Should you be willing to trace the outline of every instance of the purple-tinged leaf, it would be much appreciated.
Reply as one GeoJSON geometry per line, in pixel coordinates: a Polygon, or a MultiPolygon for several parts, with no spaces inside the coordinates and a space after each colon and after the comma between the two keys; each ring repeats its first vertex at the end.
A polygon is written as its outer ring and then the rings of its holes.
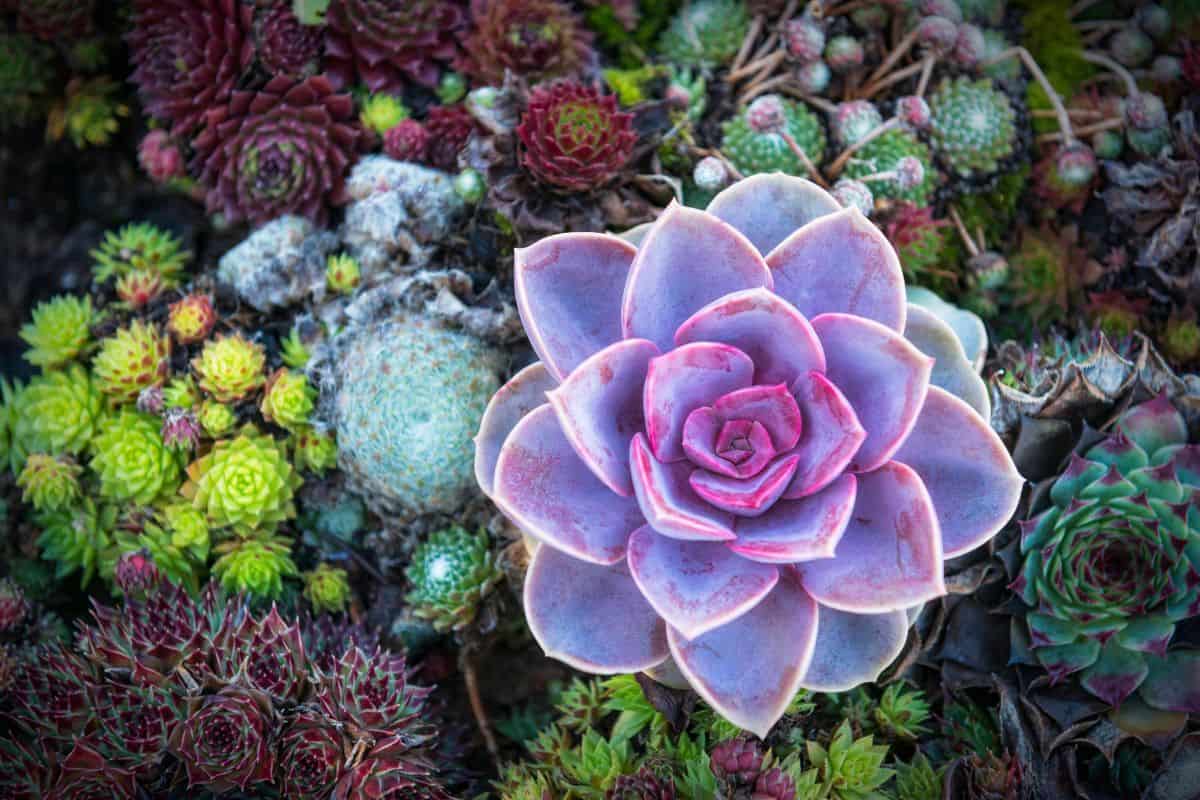
{"type": "Polygon", "coordinates": [[[795,231],[817,218],[838,212],[842,207],[830,194],[811,181],[779,173],[759,173],[739,181],[715,196],[708,206],[708,212],[724,220],[743,233],[761,253],[767,254],[795,231]]]}
{"type": "Polygon", "coordinates": [[[1154,398],[1133,407],[1123,414],[1118,423],[1118,428],[1132,441],[1152,456],[1160,449],[1167,446],[1187,443],[1187,426],[1181,414],[1167,397],[1165,393],[1161,393],[1154,398]]]}
{"type": "Polygon", "coordinates": [[[552,375],[561,381],[587,357],[622,338],[620,318],[622,299],[630,268],[637,251],[634,246],[616,237],[593,233],[564,233],[544,238],[527,248],[518,249],[515,254],[514,287],[518,309],[526,332],[534,348],[552,375]]]}
{"type": "Polygon", "coordinates": [[[546,393],[558,384],[541,362],[536,362],[521,370],[493,395],[482,418],[479,431],[475,438],[475,472],[477,481],[484,493],[490,496],[493,492],[495,469],[501,448],[514,427],[525,415],[546,402],[546,393]]]}
{"type": "Polygon", "coordinates": [[[1140,687],[1140,696],[1150,706],[1161,710],[1191,713],[1200,713],[1200,650],[1188,649],[1178,649],[1168,653],[1165,658],[1149,658],[1149,673],[1140,687]]]}
{"type": "Polygon", "coordinates": [[[759,384],[791,383],[799,376],[810,370],[824,372],[825,362],[819,341],[807,319],[781,297],[765,289],[758,288],[732,293],[716,300],[696,313],[681,325],[675,334],[675,344],[680,345],[701,341],[721,342],[735,347],[749,355],[755,365],[755,382],[759,384]]]}
{"type": "Polygon", "coordinates": [[[783,496],[786,499],[797,499],[821,490],[845,470],[865,439],[867,434],[846,397],[821,373],[814,371],[801,376],[793,386],[792,391],[801,411],[803,421],[801,435],[795,450],[800,457],[795,477],[783,496]]]}
{"type": "Polygon", "coordinates": [[[675,330],[697,311],[713,301],[729,293],[757,287],[772,288],[771,275],[762,257],[742,234],[712,215],[672,203],[660,216],[643,240],[631,267],[622,302],[621,329],[625,338],[639,337],[652,340],[663,352],[673,347],[675,330]]]}
{"type": "Polygon", "coordinates": [[[990,419],[990,403],[986,385],[967,356],[960,339],[952,328],[928,309],[909,303],[903,335],[922,352],[935,360],[930,379],[931,384],[941,388],[965,402],[984,419],[990,419]]]}
{"type": "Polygon", "coordinates": [[[1047,672],[1052,685],[1056,685],[1071,675],[1095,663],[1100,654],[1100,643],[1094,640],[1088,639],[1083,641],[1062,645],[1039,647],[1034,650],[1034,654],[1047,672]]]}
{"type": "Polygon", "coordinates": [[[1166,655],[1168,646],[1175,632],[1175,624],[1168,616],[1154,616],[1148,614],[1128,620],[1116,635],[1116,641],[1122,646],[1128,649],[1162,657],[1166,655]]]}
{"type": "Polygon", "coordinates": [[[643,518],[635,499],[620,497],[599,481],[577,454],[564,434],[550,405],[546,404],[527,415],[513,430],[501,451],[496,470],[494,502],[523,532],[577,558],[599,564],[612,564],[623,559],[628,535],[643,524],[643,518]]]}
{"type": "Polygon", "coordinates": [[[689,483],[698,496],[716,507],[741,517],[754,517],[764,513],[779,499],[791,482],[799,459],[798,455],[785,455],[779,457],[757,475],[747,478],[732,478],[697,469],[690,476],[689,483]]]}
{"type": "Polygon", "coordinates": [[[854,510],[833,558],[812,561],[797,565],[806,590],[822,605],[854,613],[879,613],[905,609],[946,594],[943,576],[941,536],[929,494],[914,471],[901,463],[890,462],[873,472],[858,475],[858,486],[854,510]]]}
{"type": "Polygon", "coordinates": [[[784,574],[774,589],[752,609],[735,620],[691,641],[674,629],[668,629],[668,641],[676,664],[698,694],[725,719],[764,738],[792,701],[811,662],[818,630],[816,604],[793,579],[784,574]]]}
{"type": "Polygon", "coordinates": [[[648,602],[667,623],[691,639],[730,622],[756,606],[776,584],[779,575],[776,567],[747,560],[733,553],[720,542],[682,541],[663,536],[647,526],[634,532],[629,541],[628,560],[631,575],[648,602]]]}
{"type": "Polygon", "coordinates": [[[1137,689],[1147,677],[1149,670],[1146,657],[1141,654],[1126,649],[1111,639],[1106,645],[1102,646],[1099,656],[1096,661],[1081,672],[1079,681],[1085,690],[1113,706],[1118,706],[1137,689]]]}
{"type": "Polygon", "coordinates": [[[679,539],[705,541],[723,541],[733,539],[733,516],[713,507],[699,498],[687,482],[694,469],[693,465],[686,461],[664,464],[654,457],[644,436],[639,434],[633,438],[630,457],[635,494],[645,520],[661,534],[679,539]]]}
{"type": "Polygon", "coordinates": [[[1135,695],[1129,698],[1118,708],[1112,710],[1109,715],[1112,722],[1123,732],[1161,751],[1165,751],[1176,740],[1188,722],[1188,714],[1184,712],[1172,712],[1151,708],[1135,695]]]}
{"type": "Polygon", "coordinates": [[[778,452],[785,452],[796,445],[802,430],[802,417],[797,403],[785,384],[752,386],[726,394],[718,399],[712,407],[725,420],[753,420],[762,424],[770,434],[773,445],[778,452]]]}
{"type": "Polygon", "coordinates": [[[798,500],[781,500],[762,516],[738,520],[736,527],[737,540],[728,544],[728,548],[746,558],[768,563],[785,564],[832,557],[849,521],[855,503],[857,480],[853,474],[844,474],[821,491],[798,500]]]}
{"type": "Polygon", "coordinates": [[[530,631],[548,656],[588,673],[609,674],[635,672],[651,668],[663,662],[669,656],[664,623],[645,600],[630,575],[624,562],[606,566],[592,564],[576,559],[543,544],[533,556],[525,581],[524,604],[530,631]]]}
{"type": "Polygon", "coordinates": [[[690,413],[684,423],[683,450],[694,465],[733,478],[756,475],[777,454],[767,430],[759,421],[739,420],[724,422],[711,406],[703,406],[690,413]]]}
{"type": "Polygon", "coordinates": [[[629,445],[632,437],[644,428],[643,393],[649,362],[660,352],[651,342],[640,339],[629,339],[612,344],[584,361],[554,390],[546,395],[554,409],[563,431],[582,460],[605,485],[623,497],[633,496],[629,465],[629,445]]]}
{"type": "Polygon", "coordinates": [[[800,684],[807,690],[821,692],[840,692],[849,690],[861,684],[876,680],[881,672],[900,654],[906,641],[909,624],[905,611],[895,611],[882,614],[854,614],[823,606],[818,607],[818,635],[812,661],[800,684]]]}

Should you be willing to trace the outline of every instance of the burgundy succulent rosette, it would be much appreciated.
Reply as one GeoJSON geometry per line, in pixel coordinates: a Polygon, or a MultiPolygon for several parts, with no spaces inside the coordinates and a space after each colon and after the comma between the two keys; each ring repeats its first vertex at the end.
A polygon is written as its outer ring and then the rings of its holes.
{"type": "Polygon", "coordinates": [[[874,678],[900,652],[908,627],[906,610],[945,594],[943,561],[982,545],[1010,519],[1023,484],[1005,448],[978,410],[930,381],[933,374],[953,375],[905,337],[906,323],[932,316],[907,306],[900,264],[889,242],[868,220],[808,181],[776,174],[746,178],[718,195],[705,212],[672,204],[649,229],[627,238],[587,233],[556,234],[518,252],[515,266],[516,302],[539,361],[518,373],[491,401],[477,437],[476,475],[483,489],[521,531],[539,543],[525,582],[525,609],[532,632],[548,654],[584,671],[605,674],[648,670],[666,680],[685,681],[730,722],[765,735],[800,688],[838,692],[874,678]]]}

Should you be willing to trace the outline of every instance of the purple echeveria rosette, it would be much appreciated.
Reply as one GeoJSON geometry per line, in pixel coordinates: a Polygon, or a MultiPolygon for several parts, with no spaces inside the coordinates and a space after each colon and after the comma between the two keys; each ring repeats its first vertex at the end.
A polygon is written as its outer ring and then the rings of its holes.
{"type": "Polygon", "coordinates": [[[972,405],[931,383],[934,361],[904,337],[908,313],[901,270],[892,246],[870,222],[806,180],[776,174],[753,176],[720,193],[705,212],[673,204],[633,243],[614,236],[579,232],[551,236],[516,254],[517,306],[539,361],[518,373],[492,398],[477,438],[476,470],[481,487],[525,534],[540,542],[526,578],[525,605],[531,631],[548,654],[584,671],[605,674],[647,670],[683,679],[728,720],[764,736],[800,688],[837,692],[873,679],[899,653],[907,633],[906,610],[945,594],[942,562],[987,542],[1012,516],[1023,484],[1003,444],[972,405]]]}

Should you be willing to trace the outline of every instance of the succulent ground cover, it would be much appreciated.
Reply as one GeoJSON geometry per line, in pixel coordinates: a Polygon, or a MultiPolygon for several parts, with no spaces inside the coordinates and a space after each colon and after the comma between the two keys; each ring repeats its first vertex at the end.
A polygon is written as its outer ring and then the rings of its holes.
{"type": "Polygon", "coordinates": [[[1200,22],[1193,2],[717,0],[0,0],[0,248],[6,292],[0,308],[0,797],[904,800],[1192,799],[1200,755],[1200,508],[1200,265],[1198,249],[1200,22]]]}

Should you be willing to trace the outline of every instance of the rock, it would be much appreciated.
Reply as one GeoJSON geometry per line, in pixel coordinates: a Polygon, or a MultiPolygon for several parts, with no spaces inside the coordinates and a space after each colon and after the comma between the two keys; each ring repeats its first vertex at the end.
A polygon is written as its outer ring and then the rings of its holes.
{"type": "Polygon", "coordinates": [[[337,238],[332,233],[316,230],[308,220],[294,216],[285,216],[264,225],[220,258],[217,275],[219,280],[231,286],[242,300],[261,312],[299,302],[309,296],[320,298],[324,294],[326,257],[337,248],[337,238]]]}

